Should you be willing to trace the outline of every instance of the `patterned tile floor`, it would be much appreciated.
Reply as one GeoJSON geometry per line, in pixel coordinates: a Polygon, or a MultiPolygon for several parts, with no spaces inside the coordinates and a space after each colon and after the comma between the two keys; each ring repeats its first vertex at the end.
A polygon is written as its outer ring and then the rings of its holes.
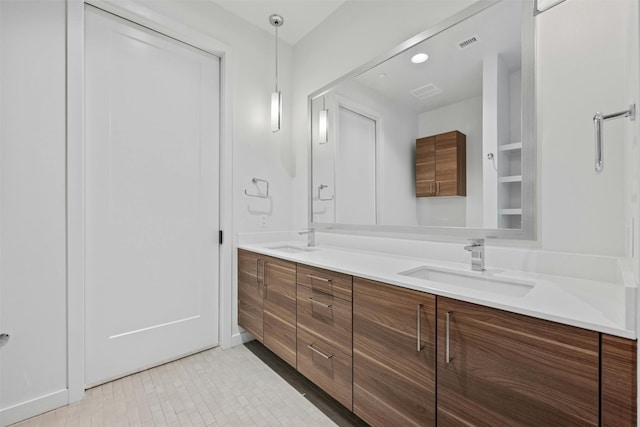
{"type": "Polygon", "coordinates": [[[335,426],[331,420],[244,346],[240,346],[226,351],[216,348],[87,390],[84,400],[13,425],[13,427],[40,427],[73,426],[83,427],[104,426],[239,426],[335,426]]]}

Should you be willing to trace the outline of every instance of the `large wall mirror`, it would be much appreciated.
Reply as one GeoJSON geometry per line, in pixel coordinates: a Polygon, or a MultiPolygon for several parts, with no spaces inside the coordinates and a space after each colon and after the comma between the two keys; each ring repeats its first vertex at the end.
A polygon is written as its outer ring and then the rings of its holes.
{"type": "Polygon", "coordinates": [[[311,141],[310,194],[310,224],[318,230],[336,229],[363,230],[460,236],[535,239],[534,52],[533,0],[478,1],[478,2],[406,42],[381,59],[361,67],[309,96],[311,141]]]}

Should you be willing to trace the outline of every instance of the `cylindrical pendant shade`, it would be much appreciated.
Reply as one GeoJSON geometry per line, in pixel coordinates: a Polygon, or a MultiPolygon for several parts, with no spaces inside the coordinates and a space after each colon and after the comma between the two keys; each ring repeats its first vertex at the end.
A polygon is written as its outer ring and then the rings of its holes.
{"type": "Polygon", "coordinates": [[[279,132],[281,125],[281,91],[271,93],[271,124],[272,132],[279,132]]]}

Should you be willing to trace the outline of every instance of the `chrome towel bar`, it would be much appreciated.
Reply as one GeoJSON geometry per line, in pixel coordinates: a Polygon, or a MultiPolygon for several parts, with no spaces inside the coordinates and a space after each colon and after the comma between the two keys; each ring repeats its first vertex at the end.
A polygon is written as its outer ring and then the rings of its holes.
{"type": "Polygon", "coordinates": [[[602,129],[603,122],[605,121],[622,117],[629,117],[631,121],[635,120],[636,110],[635,104],[630,105],[628,110],[618,112],[611,114],[603,114],[597,111],[593,118],[595,134],[595,168],[596,172],[601,172],[603,169],[603,152],[602,129]]]}

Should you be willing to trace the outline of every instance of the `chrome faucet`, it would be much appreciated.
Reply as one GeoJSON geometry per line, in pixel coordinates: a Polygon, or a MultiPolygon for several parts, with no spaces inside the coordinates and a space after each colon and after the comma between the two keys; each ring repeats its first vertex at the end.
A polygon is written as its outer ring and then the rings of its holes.
{"type": "Polygon", "coordinates": [[[304,235],[306,234],[308,238],[308,241],[307,246],[311,247],[316,246],[315,233],[315,229],[313,228],[309,228],[305,231],[303,231],[299,232],[300,235],[304,235]]]}
{"type": "Polygon", "coordinates": [[[485,255],[484,250],[485,248],[484,243],[484,239],[468,239],[472,244],[464,246],[464,249],[471,252],[471,266],[473,271],[485,271],[485,255]]]}

